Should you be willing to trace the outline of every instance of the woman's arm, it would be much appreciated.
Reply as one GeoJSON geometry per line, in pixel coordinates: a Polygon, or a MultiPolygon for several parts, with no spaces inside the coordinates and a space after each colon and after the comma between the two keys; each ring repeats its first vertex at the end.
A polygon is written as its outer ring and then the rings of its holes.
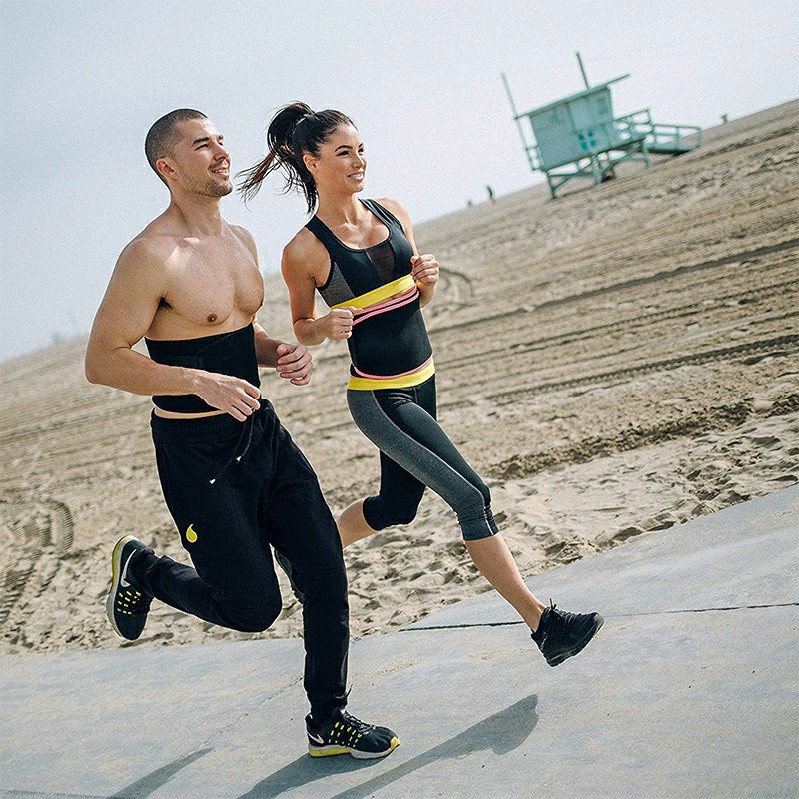
{"type": "Polygon", "coordinates": [[[293,324],[298,341],[309,346],[320,344],[327,338],[336,340],[349,339],[352,334],[353,314],[354,308],[338,308],[321,317],[317,316],[315,288],[323,283],[322,275],[325,268],[329,268],[329,256],[326,249],[311,232],[304,229],[284,248],[281,266],[283,277],[289,291],[293,324]]]}
{"type": "Polygon", "coordinates": [[[435,257],[430,254],[419,255],[415,242],[410,218],[405,208],[398,202],[389,198],[382,198],[378,202],[392,212],[401,223],[407,239],[411,245],[414,255],[411,260],[412,270],[411,274],[415,281],[420,293],[420,307],[423,307],[433,299],[439,277],[439,264],[435,257]]]}

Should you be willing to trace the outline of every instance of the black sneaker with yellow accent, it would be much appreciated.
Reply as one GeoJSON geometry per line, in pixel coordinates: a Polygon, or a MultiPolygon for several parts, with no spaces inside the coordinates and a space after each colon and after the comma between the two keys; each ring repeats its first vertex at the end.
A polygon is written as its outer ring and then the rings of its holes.
{"type": "Polygon", "coordinates": [[[317,729],[311,727],[311,716],[306,716],[306,724],[309,746],[309,754],[314,757],[322,757],[343,754],[348,754],[358,759],[373,759],[387,756],[400,744],[399,739],[393,731],[387,728],[366,724],[345,711],[337,711],[331,720],[317,729]]]}
{"type": "Polygon", "coordinates": [[[112,581],[106,604],[107,615],[113,628],[120,636],[129,640],[138,639],[145,625],[152,600],[151,596],[143,593],[131,585],[127,578],[129,565],[132,557],[139,551],[151,551],[132,535],[127,535],[118,540],[112,552],[112,581]]]}
{"type": "Polygon", "coordinates": [[[604,622],[603,617],[597,613],[579,614],[565,612],[557,609],[556,605],[552,603],[544,611],[536,630],[531,636],[544,656],[548,664],[553,667],[558,665],[568,658],[579,653],[597,633],[604,622]]]}

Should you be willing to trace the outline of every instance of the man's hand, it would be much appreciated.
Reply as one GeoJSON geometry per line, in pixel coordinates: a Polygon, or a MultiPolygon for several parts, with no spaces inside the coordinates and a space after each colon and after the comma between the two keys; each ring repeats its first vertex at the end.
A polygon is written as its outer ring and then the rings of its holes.
{"type": "Polygon", "coordinates": [[[414,280],[423,287],[433,285],[439,281],[439,263],[433,255],[429,254],[424,255],[419,255],[411,257],[412,272],[411,274],[414,280]]]}
{"type": "Polygon", "coordinates": [[[204,372],[198,376],[198,387],[194,392],[210,405],[229,414],[239,421],[243,421],[260,407],[260,390],[243,379],[221,374],[204,372]]]}
{"type": "Polygon", "coordinates": [[[312,370],[312,356],[305,346],[301,344],[294,344],[280,343],[277,348],[277,353],[279,357],[276,369],[281,378],[289,379],[293,385],[306,385],[310,382],[312,370]]]}
{"type": "Polygon", "coordinates": [[[320,320],[321,324],[320,326],[326,337],[333,340],[343,340],[351,337],[354,318],[355,307],[343,307],[332,310],[324,317],[320,320]]]}

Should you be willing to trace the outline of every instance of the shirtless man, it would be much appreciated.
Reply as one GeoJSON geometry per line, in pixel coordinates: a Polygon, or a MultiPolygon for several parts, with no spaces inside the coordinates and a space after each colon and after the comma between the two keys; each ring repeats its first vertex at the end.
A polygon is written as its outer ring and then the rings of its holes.
{"type": "Polygon", "coordinates": [[[153,597],[211,623],[246,632],[264,631],[277,619],[283,605],[269,545],[284,558],[304,601],[305,687],[312,708],[305,720],[311,756],[351,753],[357,759],[387,756],[400,743],[392,730],[363,723],[345,711],[349,626],[346,574],[338,530],[310,465],[281,424],[270,402],[261,397],[258,365],[275,368],[280,376],[301,387],[309,382],[313,365],[305,346],[272,340],[255,318],[264,298],[255,242],[245,229],[227,224],[220,215],[220,198],[231,193],[230,158],[218,129],[200,112],[182,108],[159,119],[149,131],[144,148],[150,165],[170,191],[170,206],[127,245],[121,254],[94,323],[86,355],[86,379],[136,394],[153,395],[155,406],[151,423],[159,475],[165,498],[193,567],[159,556],[130,534],[119,539],[112,552],[112,583],[107,602],[108,617],[117,634],[132,641],[141,635],[153,597]],[[132,349],[144,337],[150,358],[132,349]]]}

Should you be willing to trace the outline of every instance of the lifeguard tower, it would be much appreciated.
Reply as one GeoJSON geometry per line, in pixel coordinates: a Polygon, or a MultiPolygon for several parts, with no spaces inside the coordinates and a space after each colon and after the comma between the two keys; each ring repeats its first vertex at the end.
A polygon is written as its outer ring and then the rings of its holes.
{"type": "Polygon", "coordinates": [[[610,86],[630,76],[626,74],[594,86],[590,86],[578,52],[577,56],[586,89],[527,112],[517,113],[506,75],[501,75],[531,170],[545,172],[552,198],[556,197],[556,190],[572,179],[589,179],[598,184],[615,176],[614,167],[623,161],[640,160],[650,167],[650,154],[676,155],[690,151],[701,144],[701,127],[654,123],[648,108],[619,118],[613,115],[610,86]],[[525,119],[531,130],[533,142],[525,130],[525,119]]]}

